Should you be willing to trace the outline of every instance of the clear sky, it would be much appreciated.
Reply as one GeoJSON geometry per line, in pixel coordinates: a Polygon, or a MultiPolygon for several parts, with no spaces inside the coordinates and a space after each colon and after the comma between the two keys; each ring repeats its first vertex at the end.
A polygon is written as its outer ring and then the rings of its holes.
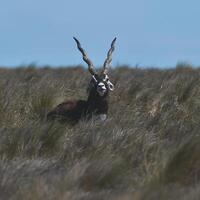
{"type": "Polygon", "coordinates": [[[126,64],[144,66],[156,66],[165,67],[174,66],[179,62],[188,62],[195,65],[200,66],[200,0],[106,0],[22,0],[0,0],[0,66],[17,66],[34,62],[38,65],[44,65],[46,64],[55,66],[62,65],[69,65],[84,64],[72,38],[74,35],[78,38],[92,60],[98,66],[103,63],[111,41],[115,36],[117,37],[116,50],[113,54],[113,65],[126,64]]]}

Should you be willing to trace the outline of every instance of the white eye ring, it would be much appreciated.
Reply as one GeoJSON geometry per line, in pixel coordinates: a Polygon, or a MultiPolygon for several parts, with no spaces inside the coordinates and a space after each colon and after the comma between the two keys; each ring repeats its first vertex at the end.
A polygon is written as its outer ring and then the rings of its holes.
{"type": "Polygon", "coordinates": [[[94,75],[92,77],[96,83],[98,82],[94,75]]]}
{"type": "Polygon", "coordinates": [[[110,90],[113,91],[114,90],[114,86],[108,79],[108,82],[107,82],[110,90]]]}

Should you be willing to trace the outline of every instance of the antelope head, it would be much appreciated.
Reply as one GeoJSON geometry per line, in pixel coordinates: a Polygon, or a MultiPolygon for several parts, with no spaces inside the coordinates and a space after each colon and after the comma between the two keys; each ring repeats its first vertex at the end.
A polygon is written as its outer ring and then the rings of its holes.
{"type": "Polygon", "coordinates": [[[115,48],[115,46],[116,38],[114,38],[111,44],[111,46],[107,54],[107,56],[103,65],[103,68],[100,74],[97,74],[94,68],[92,61],[88,58],[86,53],[84,49],[81,46],[80,42],[74,37],[73,38],[77,45],[77,47],[82,54],[83,58],[83,60],[87,63],[88,67],[88,70],[92,76],[89,88],[94,89],[98,95],[102,97],[107,95],[109,91],[113,91],[114,90],[114,86],[110,80],[109,81],[108,73],[108,69],[110,64],[112,60],[112,54],[115,48]]]}

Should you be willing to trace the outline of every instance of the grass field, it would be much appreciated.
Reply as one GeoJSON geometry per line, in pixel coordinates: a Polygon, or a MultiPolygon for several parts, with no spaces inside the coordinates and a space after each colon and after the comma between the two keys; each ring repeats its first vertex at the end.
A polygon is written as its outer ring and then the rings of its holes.
{"type": "Polygon", "coordinates": [[[58,200],[99,200],[103,199],[116,200],[179,200],[199,200],[200,194],[200,69],[192,67],[186,64],[179,64],[173,69],[141,69],[122,66],[111,71],[110,78],[115,84],[115,90],[110,95],[109,119],[102,124],[94,120],[82,121],[75,126],[71,126],[67,124],[51,123],[46,123],[46,113],[57,104],[67,99],[87,99],[86,90],[90,76],[87,70],[80,67],[62,68],[53,69],[46,67],[38,69],[32,66],[10,69],[0,68],[0,199],[8,199],[31,200],[37,199],[58,200]]]}

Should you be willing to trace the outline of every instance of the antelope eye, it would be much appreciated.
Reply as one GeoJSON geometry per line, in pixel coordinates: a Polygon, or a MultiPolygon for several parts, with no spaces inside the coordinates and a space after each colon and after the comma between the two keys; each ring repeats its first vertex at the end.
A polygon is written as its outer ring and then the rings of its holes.
{"type": "Polygon", "coordinates": [[[109,80],[108,76],[106,75],[103,80],[103,81],[108,82],[109,80]]]}
{"type": "Polygon", "coordinates": [[[96,84],[97,82],[98,84],[97,78],[97,76],[96,78],[94,74],[92,77],[92,78],[96,84]]]}

